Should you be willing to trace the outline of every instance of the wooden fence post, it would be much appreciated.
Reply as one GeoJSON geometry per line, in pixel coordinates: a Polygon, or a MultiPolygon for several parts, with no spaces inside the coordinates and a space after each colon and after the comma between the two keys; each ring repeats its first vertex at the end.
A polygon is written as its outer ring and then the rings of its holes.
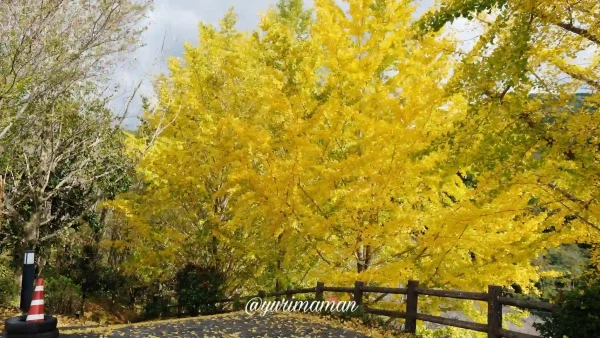
{"type": "Polygon", "coordinates": [[[416,334],[416,315],[418,311],[418,294],[416,290],[419,284],[419,281],[410,280],[407,286],[407,290],[406,309],[407,317],[405,320],[405,332],[409,333],[416,334]]]}
{"type": "Polygon", "coordinates": [[[488,338],[501,338],[500,331],[502,327],[502,306],[498,299],[502,294],[502,287],[500,286],[489,285],[488,288],[488,338]]]}
{"type": "Polygon", "coordinates": [[[292,289],[291,285],[287,287],[286,294],[286,298],[287,300],[291,300],[293,297],[292,292],[291,294],[292,289]]]}
{"type": "Polygon", "coordinates": [[[316,288],[315,291],[315,299],[318,301],[323,301],[323,291],[324,283],[322,282],[317,282],[316,288]]]}
{"type": "Polygon", "coordinates": [[[360,281],[355,281],[354,294],[354,300],[358,306],[362,306],[363,302],[363,292],[362,287],[364,286],[364,282],[360,281]]]}

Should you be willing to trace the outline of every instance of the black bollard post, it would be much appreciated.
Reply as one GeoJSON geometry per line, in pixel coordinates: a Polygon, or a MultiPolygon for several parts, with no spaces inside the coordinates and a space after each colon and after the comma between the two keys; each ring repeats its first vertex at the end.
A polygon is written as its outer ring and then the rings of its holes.
{"type": "Polygon", "coordinates": [[[22,277],[21,293],[20,304],[20,308],[24,314],[28,312],[30,307],[34,289],[35,271],[35,252],[32,250],[26,250],[24,256],[24,261],[22,277]]]}
{"type": "Polygon", "coordinates": [[[24,314],[19,316],[9,318],[4,321],[4,337],[9,338],[59,338],[60,334],[58,327],[57,329],[58,322],[56,317],[43,314],[43,281],[41,278],[39,285],[34,288],[34,282],[36,275],[35,254],[33,250],[25,250],[22,278],[20,308],[24,314]],[[35,289],[39,287],[39,293],[36,298],[35,308],[30,309],[35,289]],[[29,316],[30,320],[26,321],[29,316]]]}

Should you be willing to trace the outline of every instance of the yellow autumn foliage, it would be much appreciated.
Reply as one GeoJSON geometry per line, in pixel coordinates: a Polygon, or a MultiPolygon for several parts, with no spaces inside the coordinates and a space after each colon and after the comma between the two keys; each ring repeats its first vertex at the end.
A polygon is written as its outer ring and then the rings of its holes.
{"type": "MultiPolygon", "coordinates": [[[[529,95],[536,85],[523,81],[517,67],[504,59],[530,53],[532,62],[570,68],[548,52],[542,40],[553,33],[547,28],[539,28],[540,38],[523,51],[518,44],[509,44],[512,35],[529,28],[521,16],[511,18],[514,30],[501,33],[493,26],[484,35],[500,34],[496,49],[486,61],[476,56],[490,46],[480,41],[460,63],[453,53],[457,43],[437,33],[416,36],[413,25],[413,8],[408,2],[387,0],[345,0],[343,9],[333,0],[314,0],[313,15],[302,9],[300,0],[266,13],[256,31],[246,33],[235,30],[235,15],[230,11],[218,28],[201,23],[198,45],[186,44],[184,59],[169,59],[170,74],[157,79],[158,108],[145,119],[146,127],[163,131],[155,138],[130,138],[132,156],[139,156],[140,187],[108,204],[127,222],[129,233],[126,243],[133,252],[136,272],[148,278],[165,278],[187,261],[223,265],[228,272],[230,287],[263,288],[309,285],[321,280],[327,285],[348,286],[358,279],[372,285],[397,286],[413,278],[430,287],[483,291],[491,284],[531,288],[540,275],[530,261],[547,248],[578,241],[594,242],[595,229],[585,223],[598,224],[598,154],[589,151],[581,164],[564,157],[565,148],[543,146],[550,137],[558,144],[586,144],[591,128],[599,122],[592,114],[564,120],[561,126],[543,124],[549,101],[529,95]],[[484,93],[498,89],[501,99],[484,93]],[[585,208],[577,200],[590,201],[585,208]],[[511,81],[510,91],[501,91],[511,81]]],[[[572,83],[560,89],[565,95],[551,103],[553,108],[566,106],[576,85],[572,83]]],[[[482,319],[474,304],[451,303],[475,319],[482,319]]],[[[422,308],[439,311],[440,299],[422,302],[422,308]]],[[[543,76],[551,78],[552,69],[545,67],[543,76]]],[[[598,70],[576,69],[588,73],[598,70]]]]}

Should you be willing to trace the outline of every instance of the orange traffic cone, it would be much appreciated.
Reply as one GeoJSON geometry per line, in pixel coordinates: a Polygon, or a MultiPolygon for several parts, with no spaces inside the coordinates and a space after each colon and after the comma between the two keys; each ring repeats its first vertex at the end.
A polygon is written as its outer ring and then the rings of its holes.
{"type": "Polygon", "coordinates": [[[33,298],[26,318],[26,322],[31,322],[44,321],[44,285],[43,278],[39,278],[36,280],[33,298]]]}

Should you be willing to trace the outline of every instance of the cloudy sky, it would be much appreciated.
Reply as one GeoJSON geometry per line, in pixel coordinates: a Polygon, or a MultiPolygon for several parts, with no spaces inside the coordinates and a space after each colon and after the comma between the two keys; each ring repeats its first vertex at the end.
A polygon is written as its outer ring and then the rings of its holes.
{"type": "MultiPolygon", "coordinates": [[[[121,88],[119,94],[113,99],[112,106],[119,116],[123,112],[127,102],[137,84],[142,81],[138,94],[131,104],[125,126],[132,128],[138,125],[138,117],[141,112],[139,94],[152,96],[151,78],[155,75],[166,71],[166,58],[170,56],[181,56],[183,51],[183,45],[185,41],[196,44],[198,33],[198,25],[200,21],[211,24],[218,24],[229,8],[233,7],[238,15],[238,30],[253,30],[257,25],[262,14],[278,0],[154,0],[154,10],[148,14],[147,24],[148,28],[143,37],[144,47],[129,56],[127,62],[114,72],[113,81],[119,84],[121,88]]],[[[418,8],[416,15],[423,13],[433,4],[433,0],[421,0],[417,2],[418,8]]],[[[459,34],[465,35],[465,40],[469,39],[469,28],[458,22],[459,34]]],[[[307,6],[312,5],[312,0],[304,0],[307,6]]]]}

